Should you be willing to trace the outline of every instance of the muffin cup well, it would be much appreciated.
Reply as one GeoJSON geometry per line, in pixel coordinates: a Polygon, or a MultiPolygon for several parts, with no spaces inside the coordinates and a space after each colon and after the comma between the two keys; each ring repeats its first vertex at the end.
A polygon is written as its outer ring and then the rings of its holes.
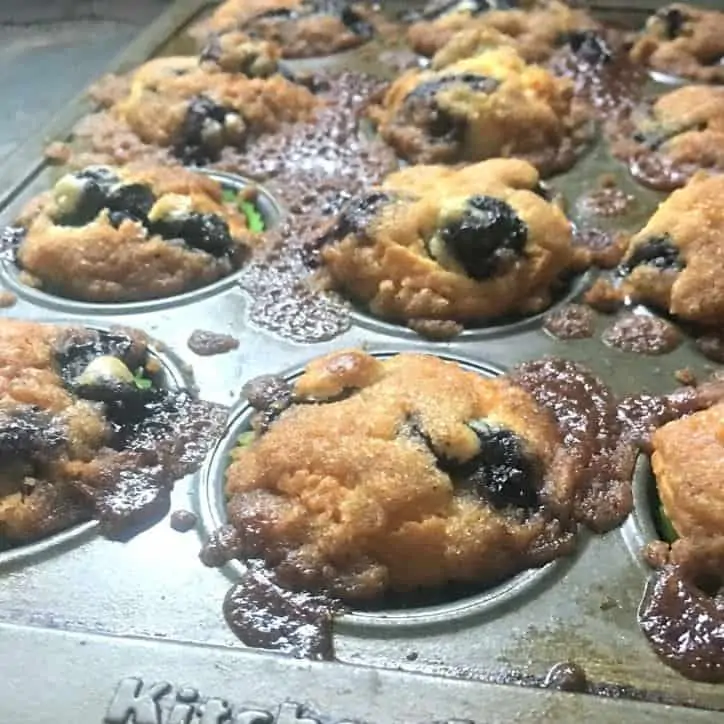
{"type": "MultiPolygon", "coordinates": [[[[213,296],[233,286],[243,272],[243,267],[211,284],[180,294],[160,298],[128,302],[102,302],[84,301],[61,296],[32,287],[22,281],[22,269],[13,261],[4,258],[0,264],[0,280],[4,288],[38,306],[67,313],[85,315],[111,315],[141,313],[185,305],[213,296]]],[[[240,191],[252,185],[259,191],[255,204],[263,216],[266,229],[271,229],[277,226],[284,213],[283,208],[268,190],[249,179],[231,174],[200,168],[193,171],[207,175],[221,184],[224,189],[240,191]]]]}
{"type": "MultiPolygon", "coordinates": [[[[445,590],[392,596],[378,606],[368,608],[345,606],[344,613],[335,618],[335,629],[339,631],[374,631],[436,626],[443,628],[465,618],[481,618],[503,613],[506,608],[524,603],[526,597],[533,597],[545,585],[549,584],[553,574],[565,565],[565,559],[557,559],[539,568],[525,570],[490,587],[460,586],[447,586],[445,590]]],[[[245,402],[241,402],[231,413],[225,434],[212,452],[202,473],[198,502],[204,533],[207,537],[227,523],[226,503],[224,489],[225,476],[232,450],[237,446],[239,435],[250,430],[255,410],[245,402]]],[[[487,377],[494,377],[504,373],[499,367],[448,354],[440,354],[435,356],[487,377]]],[[[243,561],[234,558],[220,569],[233,581],[237,581],[248,568],[243,561]]],[[[292,382],[303,373],[304,367],[297,367],[280,373],[279,377],[292,382]]],[[[375,358],[386,359],[395,355],[396,351],[370,351],[375,358]]]]}

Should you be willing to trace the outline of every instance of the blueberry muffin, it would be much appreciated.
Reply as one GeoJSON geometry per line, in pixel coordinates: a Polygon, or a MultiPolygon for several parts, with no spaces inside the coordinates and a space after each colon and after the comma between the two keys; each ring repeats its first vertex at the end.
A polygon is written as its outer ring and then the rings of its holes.
{"type": "Polygon", "coordinates": [[[542,67],[526,64],[512,47],[503,47],[485,51],[474,57],[456,62],[439,70],[409,71],[391,85],[380,105],[369,110],[382,136],[402,158],[417,163],[476,161],[501,156],[517,156],[531,161],[545,176],[571,167],[590,132],[586,110],[574,100],[571,82],[556,78],[542,67]]]}
{"type": "Polygon", "coordinates": [[[107,533],[120,536],[131,526],[142,526],[167,510],[172,482],[196,467],[224,423],[225,413],[213,406],[193,400],[186,391],[165,389],[157,360],[149,353],[147,341],[140,334],[127,330],[101,331],[75,327],[61,327],[1,319],[0,330],[0,549],[45,536],[91,517],[99,518],[107,533]]]}
{"type": "Polygon", "coordinates": [[[583,262],[571,243],[571,226],[560,209],[541,196],[538,172],[522,160],[496,159],[458,169],[440,166],[416,166],[390,175],[382,185],[365,196],[351,200],[332,225],[319,239],[321,258],[334,286],[357,302],[366,305],[373,314],[396,320],[451,320],[469,322],[537,312],[550,303],[552,293],[566,273],[583,262]]]}
{"type": "Polygon", "coordinates": [[[235,203],[223,200],[221,185],[207,176],[172,166],[144,166],[119,169],[103,166],[94,166],[62,176],[52,191],[33,200],[16,221],[23,230],[15,256],[26,282],[58,295],[90,301],[115,302],[160,298],[195,289],[223,278],[239,267],[260,237],[248,230],[246,217],[235,203]]]}
{"type": "Polygon", "coordinates": [[[692,5],[676,3],[662,8],[649,18],[643,31],[629,53],[635,62],[644,64],[655,70],[704,83],[724,83],[724,12],[703,9],[692,5]]]}
{"type": "Polygon", "coordinates": [[[724,88],[696,85],[683,87],[660,96],[652,105],[637,111],[615,131],[614,154],[628,161],[632,174],[641,182],[656,189],[669,190],[682,185],[699,169],[724,170],[724,88]]]}
{"type": "Polygon", "coordinates": [[[571,549],[571,536],[555,517],[561,490],[571,478],[570,464],[552,415],[520,387],[507,378],[488,379],[432,356],[404,353],[382,361],[357,349],[330,354],[311,363],[291,388],[275,387],[276,402],[260,414],[255,439],[233,451],[225,486],[229,519],[239,537],[239,556],[264,559],[282,585],[293,589],[322,590],[349,601],[371,600],[389,592],[439,587],[452,582],[490,584],[528,567],[537,566],[571,549]]]}
{"type": "MultiPolygon", "coordinates": [[[[408,40],[416,51],[427,56],[432,56],[451,42],[458,47],[457,53],[470,43],[469,39],[460,43],[455,35],[463,31],[474,34],[491,30],[497,31],[514,43],[519,52],[527,62],[537,62],[546,60],[571,32],[596,28],[598,24],[583,10],[571,8],[557,0],[542,0],[526,3],[527,7],[519,7],[512,9],[490,9],[488,2],[472,0],[446,4],[442,12],[436,13],[432,7],[423,13],[424,19],[412,25],[408,32],[408,40]]],[[[458,54],[458,59],[467,56],[458,54]]]]}
{"type": "Polygon", "coordinates": [[[224,147],[243,147],[256,136],[278,129],[282,123],[310,119],[318,103],[313,94],[306,88],[288,80],[277,73],[270,75],[268,52],[256,45],[259,55],[243,51],[245,40],[224,50],[216,61],[209,50],[208,60],[200,62],[198,58],[172,57],[154,59],[140,67],[133,76],[128,93],[109,108],[111,115],[125,124],[144,143],[169,149],[175,157],[187,164],[204,164],[217,158],[224,147]],[[247,73],[258,72],[260,76],[252,76],[236,70],[229,72],[222,70],[219,62],[231,68],[244,67],[247,73]],[[232,51],[234,47],[240,51],[236,57],[232,51]]]}
{"type": "Polygon", "coordinates": [[[693,177],[685,187],[672,193],[659,207],[643,229],[633,237],[622,263],[622,272],[626,275],[623,282],[623,292],[636,300],[650,304],[684,320],[719,327],[724,319],[724,207],[721,202],[724,194],[724,176],[711,176],[701,173],[693,177]]]}
{"type": "Polygon", "coordinates": [[[668,424],[656,431],[653,437],[652,465],[663,510],[679,536],[685,538],[720,537],[724,528],[724,490],[720,484],[724,473],[724,403],[719,403],[708,409],[668,424]]]}
{"type": "Polygon", "coordinates": [[[284,58],[304,58],[327,55],[356,47],[366,42],[374,34],[370,9],[361,3],[327,0],[225,0],[210,17],[199,22],[191,31],[191,35],[206,43],[210,37],[222,35],[231,31],[240,30],[254,38],[270,41],[279,45],[284,58]]]}

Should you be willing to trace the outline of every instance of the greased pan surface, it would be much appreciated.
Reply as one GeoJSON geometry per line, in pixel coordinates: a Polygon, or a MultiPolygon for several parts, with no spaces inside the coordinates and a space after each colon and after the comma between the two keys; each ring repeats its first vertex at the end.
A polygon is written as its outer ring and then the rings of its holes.
{"type": "MultiPolygon", "coordinates": [[[[229,434],[219,442],[202,471],[176,484],[170,510],[192,510],[200,517],[196,532],[181,534],[171,529],[168,517],[126,543],[113,543],[97,535],[92,524],[0,555],[1,708],[24,722],[72,721],[138,722],[284,722],[581,721],[717,721],[724,710],[724,689],[686,680],[660,663],[637,627],[636,612],[649,572],[638,553],[652,531],[641,493],[636,511],[622,527],[600,537],[584,537],[574,555],[518,577],[487,593],[452,602],[391,611],[351,612],[335,620],[336,663],[316,664],[244,649],[223,621],[220,605],[238,568],[208,569],[197,558],[202,541],[221,519],[220,476],[233,435],[249,416],[239,394],[244,381],[271,371],[293,376],[311,359],[332,350],[361,345],[378,355],[410,350],[438,354],[489,375],[522,361],[552,354],[583,362],[619,393],[673,389],[675,371],[685,367],[700,375],[711,367],[687,341],[672,353],[658,358],[626,354],[603,345],[598,334],[586,340],[559,342],[542,330],[542,316],[514,325],[472,330],[448,342],[431,342],[358,313],[347,333],[323,343],[303,346],[277,337],[248,322],[249,297],[233,283],[188,298],[108,309],[41,296],[13,281],[5,269],[0,281],[18,300],[2,316],[103,327],[116,323],[144,330],[158,343],[158,351],[173,376],[197,388],[201,398],[231,406],[229,434]],[[553,664],[573,659],[607,697],[581,696],[500,684],[538,683],[553,664]],[[239,348],[223,355],[199,357],[186,344],[195,329],[230,334],[239,340],[239,348]],[[42,659],[44,686],[27,683],[42,659]],[[202,715],[192,717],[193,706],[210,696],[202,715]],[[658,702],[709,710],[677,709],[658,702]]],[[[47,189],[58,171],[47,166],[41,153],[46,141],[66,138],[74,121],[89,109],[85,101],[70,105],[42,135],[32,139],[3,166],[0,182],[0,223],[5,226],[32,195],[47,189]]],[[[637,197],[634,213],[620,225],[635,228],[661,198],[638,187],[602,147],[596,147],[569,173],[551,182],[572,203],[604,173],[614,173],[621,188],[637,197]]],[[[123,71],[155,54],[205,5],[196,0],[177,3],[120,58],[116,70],[123,71]]],[[[375,46],[299,66],[376,71],[375,46]]],[[[611,322],[598,317],[598,333],[611,322]]]]}

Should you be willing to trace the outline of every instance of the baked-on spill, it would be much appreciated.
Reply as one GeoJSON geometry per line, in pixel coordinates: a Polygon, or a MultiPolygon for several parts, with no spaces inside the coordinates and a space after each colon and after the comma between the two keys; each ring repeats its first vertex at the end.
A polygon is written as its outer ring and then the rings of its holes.
{"type": "Polygon", "coordinates": [[[624,351],[650,355],[659,355],[669,353],[678,347],[683,340],[683,334],[671,323],[658,317],[648,314],[627,313],[623,315],[602,333],[602,341],[608,345],[624,351]]]}
{"type": "Polygon", "coordinates": [[[4,319],[0,321],[0,454],[2,465],[0,480],[0,546],[9,547],[46,536],[83,520],[96,518],[106,536],[121,537],[152,523],[168,511],[170,491],[175,480],[196,469],[225,423],[226,410],[194,399],[188,391],[167,386],[160,367],[142,334],[125,329],[106,331],[76,327],[61,327],[4,319]]]}

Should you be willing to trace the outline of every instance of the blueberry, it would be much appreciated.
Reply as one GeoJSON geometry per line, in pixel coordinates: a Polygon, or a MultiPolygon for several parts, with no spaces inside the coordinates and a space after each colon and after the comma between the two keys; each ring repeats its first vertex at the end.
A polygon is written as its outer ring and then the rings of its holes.
{"type": "Polygon", "coordinates": [[[219,149],[217,145],[212,146],[204,132],[215,122],[222,130],[227,114],[236,112],[232,109],[224,107],[207,97],[200,95],[190,101],[180,128],[174,148],[174,154],[187,164],[203,164],[217,157],[219,149]]]}
{"type": "Polygon", "coordinates": [[[117,212],[124,213],[128,216],[142,222],[146,221],[149,212],[155,202],[155,196],[149,187],[142,184],[135,183],[117,187],[107,195],[107,207],[113,212],[117,212]]]}
{"type": "Polygon", "coordinates": [[[340,15],[341,22],[353,33],[363,38],[369,38],[374,34],[374,30],[370,23],[365,20],[351,5],[345,5],[342,9],[340,15]]]}
{"type": "Polygon", "coordinates": [[[190,247],[198,249],[217,257],[228,255],[233,249],[234,243],[227,224],[220,216],[208,213],[204,214],[193,212],[179,219],[165,219],[154,223],[151,230],[168,240],[181,239],[190,247]]]}
{"type": "Polygon", "coordinates": [[[574,53],[592,65],[599,65],[610,61],[613,54],[611,48],[599,34],[591,30],[584,31],[573,31],[567,37],[567,41],[574,53]]]}
{"type": "Polygon", "coordinates": [[[680,252],[668,233],[658,236],[653,236],[634,248],[632,253],[622,266],[620,271],[624,274],[629,274],[636,266],[647,265],[655,267],[661,270],[681,270],[684,265],[680,257],[680,252]]]}
{"type": "Polygon", "coordinates": [[[209,38],[199,54],[199,62],[209,61],[218,62],[222,56],[222,52],[223,52],[219,36],[216,34],[212,34],[209,38]]]}
{"type": "Polygon", "coordinates": [[[440,237],[446,249],[473,279],[480,280],[488,279],[496,274],[506,262],[523,255],[527,234],[527,227],[510,205],[501,200],[492,197],[476,195],[469,198],[461,215],[448,223],[440,231],[440,237]]]}
{"type": "Polygon", "coordinates": [[[463,73],[459,74],[447,75],[427,81],[419,85],[407,96],[406,100],[423,97],[429,99],[433,98],[437,93],[454,85],[459,84],[467,85],[470,89],[476,92],[487,93],[493,93],[499,85],[501,83],[494,78],[472,73],[463,73]]]}
{"type": "Polygon", "coordinates": [[[86,179],[94,182],[101,187],[105,188],[109,188],[119,182],[119,178],[113,170],[106,166],[96,165],[94,166],[89,166],[74,175],[79,179],[86,179]]]}
{"type": "Polygon", "coordinates": [[[681,31],[687,19],[685,15],[680,9],[672,7],[663,9],[656,14],[664,21],[665,32],[667,39],[672,40],[677,38],[681,33],[681,31]]]}
{"type": "Polygon", "coordinates": [[[57,219],[58,223],[68,226],[82,226],[87,224],[95,219],[106,204],[106,189],[93,180],[87,180],[79,191],[73,209],[63,214],[57,219]]]}
{"type": "Polygon", "coordinates": [[[540,474],[537,463],[525,450],[525,446],[521,438],[510,430],[493,425],[483,420],[470,423],[480,442],[480,451],[474,458],[463,465],[457,476],[465,487],[471,489],[479,496],[497,508],[513,507],[528,509],[536,508],[539,503],[537,490],[540,474]]]}
{"type": "Polygon", "coordinates": [[[341,239],[350,234],[357,234],[364,235],[368,227],[384,206],[390,204],[393,200],[391,195],[382,191],[373,191],[363,196],[353,199],[343,208],[335,229],[335,234],[337,238],[341,239]]]}
{"type": "Polygon", "coordinates": [[[138,358],[138,347],[131,337],[122,333],[88,329],[76,330],[74,329],[58,340],[54,349],[54,357],[59,373],[66,385],[72,385],[75,379],[79,377],[93,359],[102,356],[109,356],[116,357],[133,369],[141,365],[143,360],[138,358]]]}
{"type": "MultiPolygon", "coordinates": [[[[320,264],[319,251],[324,245],[339,241],[351,234],[357,235],[361,241],[368,239],[367,230],[371,222],[384,206],[393,202],[395,197],[383,191],[373,191],[364,195],[352,198],[343,206],[335,223],[324,233],[314,238],[303,248],[303,260],[309,267],[316,267],[320,264]]],[[[333,212],[338,201],[329,205],[329,211],[333,212]]]]}
{"type": "Polygon", "coordinates": [[[108,211],[108,218],[111,225],[116,229],[118,229],[124,221],[130,220],[131,221],[139,221],[136,217],[124,211],[108,211]]]}
{"type": "Polygon", "coordinates": [[[456,141],[463,137],[466,125],[465,120],[451,115],[439,107],[436,97],[439,92],[458,84],[467,85],[473,92],[492,93],[498,86],[500,82],[490,77],[469,73],[450,75],[428,81],[419,85],[405,97],[404,107],[405,121],[411,124],[425,128],[429,136],[434,139],[449,141],[456,141]]]}

